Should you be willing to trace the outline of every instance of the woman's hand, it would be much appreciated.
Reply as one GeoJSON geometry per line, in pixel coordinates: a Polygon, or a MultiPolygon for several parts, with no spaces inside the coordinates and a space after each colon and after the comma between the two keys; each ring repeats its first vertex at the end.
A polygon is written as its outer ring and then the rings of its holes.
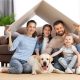
{"type": "Polygon", "coordinates": [[[6,31],[9,36],[11,36],[11,28],[9,27],[6,31]]]}
{"type": "Polygon", "coordinates": [[[7,35],[8,33],[9,38],[9,42],[8,46],[10,49],[12,45],[12,41],[11,34],[12,36],[11,32],[11,28],[9,27],[6,31],[7,35]]]}

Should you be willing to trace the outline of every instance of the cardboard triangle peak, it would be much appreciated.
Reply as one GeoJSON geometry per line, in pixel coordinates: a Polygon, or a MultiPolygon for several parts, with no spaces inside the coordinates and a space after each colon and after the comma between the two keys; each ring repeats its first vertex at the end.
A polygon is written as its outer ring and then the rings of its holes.
{"type": "Polygon", "coordinates": [[[10,26],[12,30],[12,32],[13,32],[20,28],[21,26],[22,25],[26,22],[32,17],[35,15],[37,15],[44,20],[52,25],[55,20],[63,20],[65,22],[67,29],[71,31],[72,32],[74,32],[74,28],[75,29],[73,25],[73,24],[77,24],[76,25],[78,24],[66,16],[56,9],[49,4],[43,0],[35,6],[29,11],[25,13],[22,17],[10,25],[10,26]]]}

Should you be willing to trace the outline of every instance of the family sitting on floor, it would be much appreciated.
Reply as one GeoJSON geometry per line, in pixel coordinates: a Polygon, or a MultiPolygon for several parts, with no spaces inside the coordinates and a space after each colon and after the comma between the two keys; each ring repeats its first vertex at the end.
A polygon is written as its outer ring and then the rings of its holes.
{"type": "MultiPolygon", "coordinates": [[[[66,26],[64,22],[62,20],[58,20],[54,22],[53,27],[55,31],[56,35],[52,38],[51,34],[52,30],[52,26],[49,24],[45,24],[42,29],[42,35],[37,37],[36,26],[37,25],[35,21],[33,20],[31,20],[27,22],[26,29],[26,34],[22,35],[21,34],[17,36],[17,37],[13,42],[12,44],[11,34],[12,36],[11,31],[11,30],[9,27],[6,32],[8,33],[9,37],[9,50],[11,51],[15,50],[15,51],[11,59],[9,65],[11,66],[7,67],[4,67],[0,68],[0,72],[5,73],[19,74],[22,73],[31,73],[33,70],[33,66],[35,63],[35,58],[38,59],[39,59],[40,55],[42,54],[49,54],[52,58],[53,56],[53,60],[52,63],[51,63],[54,68],[64,72],[64,73],[68,73],[73,74],[73,73],[80,74],[80,52],[79,54],[80,50],[80,26],[76,28],[78,29],[77,30],[78,34],[71,33],[67,31],[66,32],[65,26],[66,26]],[[33,53],[34,51],[36,54],[36,55],[32,57],[33,53]]],[[[38,60],[40,62],[40,66],[42,67],[46,74],[46,71],[45,71],[48,67],[49,60],[47,56],[46,58],[46,55],[45,56],[46,61],[41,55],[41,60],[42,61],[38,60]]]]}

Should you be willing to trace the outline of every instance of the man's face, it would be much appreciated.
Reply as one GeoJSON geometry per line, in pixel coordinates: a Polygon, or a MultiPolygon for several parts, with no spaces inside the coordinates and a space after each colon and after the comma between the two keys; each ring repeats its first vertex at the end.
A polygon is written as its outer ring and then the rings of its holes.
{"type": "Polygon", "coordinates": [[[64,27],[61,23],[54,26],[55,31],[58,36],[63,36],[65,32],[64,27]]]}

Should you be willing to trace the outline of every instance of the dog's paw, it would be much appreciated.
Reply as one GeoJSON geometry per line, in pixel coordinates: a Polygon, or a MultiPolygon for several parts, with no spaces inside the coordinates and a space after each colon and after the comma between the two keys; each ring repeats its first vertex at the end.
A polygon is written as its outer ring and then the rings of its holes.
{"type": "Polygon", "coordinates": [[[61,74],[62,74],[66,73],[63,71],[58,72],[61,74]]]}
{"type": "Polygon", "coordinates": [[[37,73],[36,72],[32,72],[32,75],[36,75],[37,73]]]}
{"type": "Polygon", "coordinates": [[[53,71],[60,74],[64,74],[65,72],[58,69],[56,69],[53,71]]]}

